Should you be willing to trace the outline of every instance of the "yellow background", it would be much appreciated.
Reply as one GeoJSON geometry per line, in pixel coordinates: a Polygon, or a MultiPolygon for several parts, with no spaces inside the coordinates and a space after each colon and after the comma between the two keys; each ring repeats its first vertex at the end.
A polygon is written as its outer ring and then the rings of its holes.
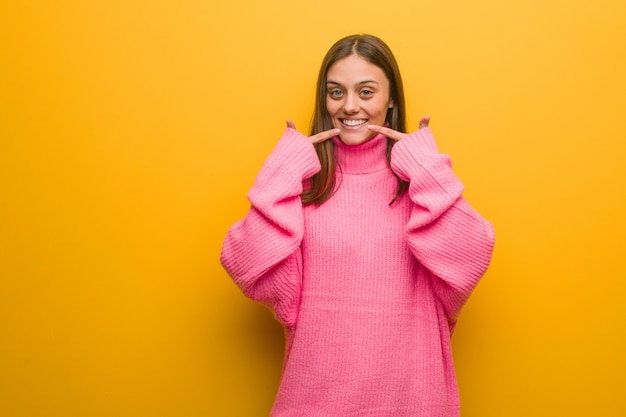
{"type": "Polygon", "coordinates": [[[453,341],[464,417],[626,416],[624,309],[626,242],[626,3],[621,0],[431,1],[413,2],[272,0],[264,1],[128,1],[4,1],[0,7],[0,416],[267,416],[277,386],[282,358],[282,331],[265,309],[245,299],[220,267],[219,252],[227,227],[247,212],[246,192],[290,117],[302,131],[308,130],[316,73],[324,53],[339,37],[358,32],[376,33],[393,48],[404,74],[412,129],[426,113],[442,151],[452,155],[456,172],[466,184],[466,198],[496,226],[497,242],[492,266],[463,312],[453,341]]]}

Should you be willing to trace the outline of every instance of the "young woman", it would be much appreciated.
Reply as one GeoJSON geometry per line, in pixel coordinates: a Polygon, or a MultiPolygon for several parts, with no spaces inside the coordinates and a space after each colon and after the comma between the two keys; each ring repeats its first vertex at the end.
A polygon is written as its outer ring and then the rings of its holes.
{"type": "Polygon", "coordinates": [[[371,35],[352,35],[336,42],[323,60],[317,84],[317,97],[310,138],[298,133],[291,122],[261,170],[248,196],[252,206],[246,217],[231,227],[222,246],[221,263],[247,297],[266,304],[285,328],[287,345],[280,386],[271,416],[394,416],[440,417],[459,415],[459,398],[451,351],[451,336],[460,310],[490,263],[494,240],[493,228],[462,197],[463,185],[452,171],[449,157],[439,153],[428,125],[429,117],[422,118],[419,131],[406,134],[403,86],[395,59],[385,42],[371,35]]]}

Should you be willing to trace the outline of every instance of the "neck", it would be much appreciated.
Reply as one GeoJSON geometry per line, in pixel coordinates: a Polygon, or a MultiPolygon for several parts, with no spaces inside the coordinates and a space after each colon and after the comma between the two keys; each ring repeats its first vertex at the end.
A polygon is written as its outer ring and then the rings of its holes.
{"type": "Polygon", "coordinates": [[[342,172],[346,174],[362,174],[374,172],[382,170],[388,167],[386,158],[387,142],[387,138],[380,133],[363,143],[358,145],[347,145],[341,141],[338,135],[332,139],[334,144],[334,150],[336,161],[342,172]]]}

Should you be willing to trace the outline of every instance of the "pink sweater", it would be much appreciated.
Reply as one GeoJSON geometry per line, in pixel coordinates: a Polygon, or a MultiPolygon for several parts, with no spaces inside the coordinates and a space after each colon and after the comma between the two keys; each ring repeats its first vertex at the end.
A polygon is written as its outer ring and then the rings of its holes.
{"type": "Polygon", "coordinates": [[[409,191],[393,204],[397,182],[385,160],[386,138],[380,135],[361,145],[349,146],[334,138],[335,155],[339,164],[337,192],[324,204],[303,206],[299,197],[305,180],[321,169],[314,148],[306,137],[292,129],[287,130],[265,163],[248,195],[252,206],[245,218],[232,226],[223,243],[221,262],[235,282],[249,298],[266,304],[286,329],[287,346],[280,386],[271,416],[362,417],[438,417],[459,415],[459,397],[452,357],[450,336],[460,310],[489,265],[494,242],[493,228],[462,197],[463,185],[452,172],[449,157],[439,153],[430,130],[425,128],[411,134],[393,146],[391,167],[400,177],[410,182],[409,191]]]}

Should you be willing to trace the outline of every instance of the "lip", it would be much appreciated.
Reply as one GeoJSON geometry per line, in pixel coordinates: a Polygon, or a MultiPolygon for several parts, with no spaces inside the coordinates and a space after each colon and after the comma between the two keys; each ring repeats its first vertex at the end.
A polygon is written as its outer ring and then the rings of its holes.
{"type": "Polygon", "coordinates": [[[340,123],[342,128],[350,129],[354,129],[355,130],[365,126],[367,126],[369,119],[365,118],[340,118],[338,119],[340,123]],[[360,121],[363,123],[353,125],[344,123],[347,121],[348,122],[353,122],[360,121]]]}

